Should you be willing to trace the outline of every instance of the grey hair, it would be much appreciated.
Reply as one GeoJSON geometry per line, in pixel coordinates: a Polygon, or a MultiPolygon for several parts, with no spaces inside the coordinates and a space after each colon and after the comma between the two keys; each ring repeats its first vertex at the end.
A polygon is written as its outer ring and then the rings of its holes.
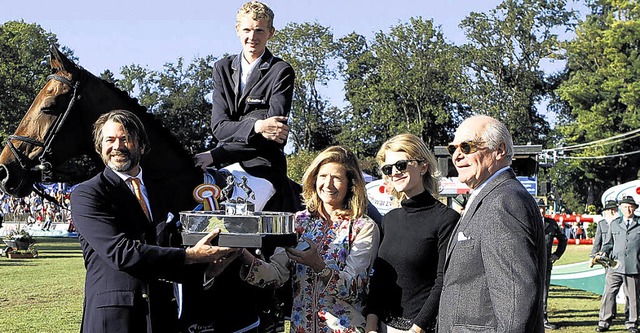
{"type": "Polygon", "coordinates": [[[484,129],[481,133],[481,138],[486,144],[489,149],[496,150],[503,142],[505,146],[505,156],[507,165],[511,165],[514,156],[513,139],[508,129],[505,124],[494,118],[482,115],[470,117],[469,119],[481,119],[487,123],[484,129]]]}

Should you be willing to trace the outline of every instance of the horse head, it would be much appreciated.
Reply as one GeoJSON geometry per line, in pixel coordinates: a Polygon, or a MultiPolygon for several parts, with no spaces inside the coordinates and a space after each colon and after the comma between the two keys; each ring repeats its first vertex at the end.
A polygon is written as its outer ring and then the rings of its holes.
{"type": "Polygon", "coordinates": [[[50,61],[53,74],[49,76],[47,82],[37,95],[13,135],[9,136],[0,155],[0,189],[13,196],[22,197],[30,193],[35,182],[46,181],[68,181],[74,171],[77,172],[79,161],[71,163],[72,158],[81,158],[87,154],[92,154],[94,159],[99,157],[93,151],[91,143],[77,140],[91,132],[91,122],[79,120],[87,117],[77,110],[85,97],[84,93],[90,91],[85,81],[87,77],[92,75],[68,59],[56,48],[52,46],[50,61]]]}

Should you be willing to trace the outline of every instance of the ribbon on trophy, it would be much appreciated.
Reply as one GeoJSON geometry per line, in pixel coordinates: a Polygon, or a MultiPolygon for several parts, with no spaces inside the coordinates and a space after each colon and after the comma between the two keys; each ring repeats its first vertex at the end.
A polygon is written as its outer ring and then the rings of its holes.
{"type": "Polygon", "coordinates": [[[203,204],[203,211],[211,211],[220,210],[220,207],[218,201],[220,197],[221,191],[217,185],[213,184],[200,184],[194,189],[193,194],[194,199],[198,202],[203,204]]]}

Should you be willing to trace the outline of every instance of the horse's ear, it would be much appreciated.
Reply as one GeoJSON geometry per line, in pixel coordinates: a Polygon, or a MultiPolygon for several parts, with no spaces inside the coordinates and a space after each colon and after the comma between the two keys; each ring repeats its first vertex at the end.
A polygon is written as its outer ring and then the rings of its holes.
{"type": "Polygon", "coordinates": [[[70,72],[77,66],[71,61],[61,52],[58,49],[55,45],[52,45],[50,49],[50,62],[51,68],[55,71],[60,71],[64,70],[70,72]]]}

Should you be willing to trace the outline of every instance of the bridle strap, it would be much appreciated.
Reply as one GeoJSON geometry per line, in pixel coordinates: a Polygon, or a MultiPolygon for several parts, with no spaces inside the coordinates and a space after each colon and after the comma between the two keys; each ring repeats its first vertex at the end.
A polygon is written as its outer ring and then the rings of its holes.
{"type": "Polygon", "coordinates": [[[45,135],[44,142],[24,136],[16,135],[9,135],[6,141],[6,144],[9,148],[20,165],[22,169],[27,170],[28,165],[25,159],[28,160],[27,156],[18,151],[11,141],[12,140],[17,140],[31,144],[43,148],[39,158],[40,164],[39,169],[42,171],[47,168],[47,164],[45,160],[45,156],[51,145],[55,137],[64,123],[76,101],[79,97],[77,94],[79,86],[79,81],[72,82],[72,81],[62,76],[55,74],[47,76],[48,81],[54,79],[68,86],[73,89],[72,97],[65,111],[58,117],[56,119],[45,135]]]}
{"type": "Polygon", "coordinates": [[[47,200],[53,203],[57,206],[62,209],[68,210],[69,208],[64,205],[55,198],[52,196],[46,193],[39,183],[34,182],[32,187],[34,192],[42,198],[47,200]]]}
{"type": "Polygon", "coordinates": [[[68,116],[75,103],[78,98],[77,94],[79,85],[79,81],[73,82],[57,74],[53,74],[48,76],[48,80],[54,79],[67,85],[73,89],[72,97],[66,109],[62,115],[56,118],[53,125],[47,132],[45,136],[44,144],[43,148],[43,152],[40,157],[41,164],[44,162],[44,158],[45,152],[47,152],[56,135],[57,135],[68,116]]]}

